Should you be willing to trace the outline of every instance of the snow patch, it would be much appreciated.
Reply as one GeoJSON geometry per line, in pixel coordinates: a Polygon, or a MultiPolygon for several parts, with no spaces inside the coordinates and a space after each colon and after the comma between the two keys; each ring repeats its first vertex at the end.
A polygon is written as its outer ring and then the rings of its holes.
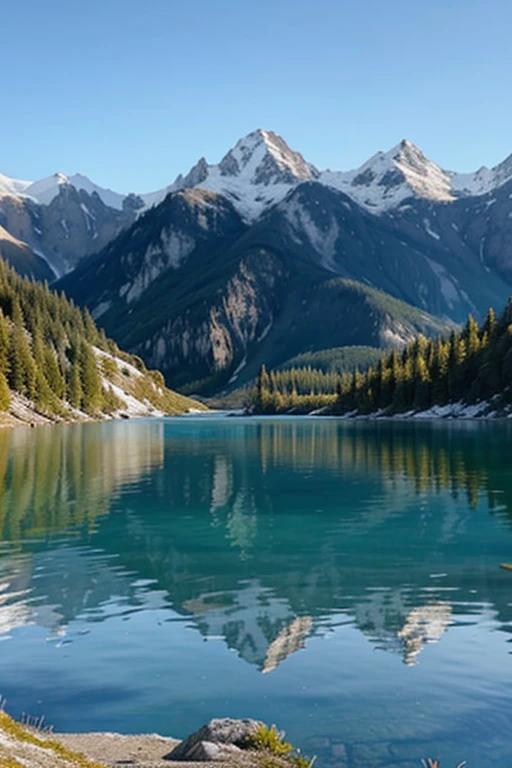
{"type": "Polygon", "coordinates": [[[244,367],[246,366],[247,362],[246,358],[244,357],[242,361],[237,367],[230,378],[228,383],[232,383],[237,379],[239,374],[244,367]]]}
{"type": "Polygon", "coordinates": [[[321,257],[321,265],[330,271],[337,272],[335,261],[336,251],[336,245],[339,235],[339,226],[335,219],[331,216],[328,225],[321,226],[315,222],[309,213],[299,201],[294,200],[287,203],[284,212],[293,232],[293,236],[296,242],[303,243],[301,233],[305,233],[312,247],[321,257]]]}
{"type": "Polygon", "coordinates": [[[258,343],[262,341],[267,336],[271,329],[273,324],[273,319],[272,316],[268,323],[265,327],[262,332],[257,339],[258,343]]]}
{"type": "Polygon", "coordinates": [[[425,229],[427,233],[428,234],[435,239],[439,241],[441,239],[439,234],[432,229],[430,222],[428,218],[424,218],[423,221],[425,229]]]}
{"type": "Polygon", "coordinates": [[[425,257],[435,275],[438,277],[442,294],[451,309],[455,304],[460,302],[460,293],[458,284],[455,278],[450,277],[444,267],[431,259],[425,257]]]}
{"type": "Polygon", "coordinates": [[[110,309],[112,302],[110,300],[99,303],[92,311],[91,314],[94,320],[98,319],[102,315],[110,309]]]}

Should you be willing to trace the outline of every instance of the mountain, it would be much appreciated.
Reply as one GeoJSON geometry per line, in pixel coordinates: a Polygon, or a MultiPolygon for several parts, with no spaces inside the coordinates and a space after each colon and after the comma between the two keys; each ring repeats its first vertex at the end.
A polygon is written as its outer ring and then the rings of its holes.
{"type": "Polygon", "coordinates": [[[7,261],[11,266],[15,268],[18,274],[42,281],[50,281],[56,277],[46,261],[36,253],[25,243],[12,236],[6,229],[0,225],[0,257],[7,261]]]}
{"type": "Polygon", "coordinates": [[[274,205],[281,202],[294,188],[305,182],[315,181],[325,187],[340,191],[363,208],[377,215],[391,215],[407,206],[424,202],[443,205],[463,199],[473,201],[497,191],[512,180],[512,155],[494,168],[483,167],[474,173],[462,174],[443,169],[429,159],[410,141],[404,140],[387,152],[379,152],[357,169],[350,171],[321,171],[288,146],[284,140],[272,131],[258,129],[238,141],[217,164],[209,164],[203,156],[186,174],[180,174],[171,184],[154,192],[126,195],[101,186],[79,173],[68,175],[57,173],[38,181],[23,181],[0,175],[0,223],[11,235],[25,243],[47,261],[53,272],[59,277],[73,269],[79,259],[102,248],[142,212],[162,202],[169,193],[198,187],[222,195],[231,202],[246,223],[254,223],[274,205]]]}
{"type": "Polygon", "coordinates": [[[32,183],[23,189],[23,194],[34,199],[41,204],[48,205],[53,199],[59,195],[62,187],[73,187],[78,191],[84,191],[90,195],[96,193],[105,205],[115,209],[122,210],[125,196],[109,189],[105,189],[97,185],[81,174],[76,174],[69,176],[58,172],[49,177],[32,183]]]}
{"type": "Polygon", "coordinates": [[[253,221],[266,209],[283,198],[293,186],[303,182],[319,178],[321,173],[297,152],[291,150],[281,137],[270,131],[258,129],[239,141],[223,158],[218,165],[209,165],[202,157],[186,176],[178,176],[172,185],[152,195],[141,195],[144,202],[149,205],[159,202],[168,193],[193,187],[200,187],[223,195],[228,198],[246,221],[253,221]]]}
{"type": "MultiPolygon", "coordinates": [[[[147,211],[103,251],[82,261],[76,270],[57,284],[78,303],[87,305],[95,318],[124,345],[144,358],[149,365],[157,365],[175,386],[188,386],[191,391],[210,390],[229,382],[242,383],[255,375],[261,362],[277,365],[304,351],[351,345],[385,346],[406,343],[419,331],[440,332],[447,324],[422,311],[353,279],[349,269],[333,268],[319,248],[290,236],[288,212],[307,194],[333,198],[345,197],[340,193],[310,182],[295,189],[282,207],[275,207],[255,225],[249,227],[226,198],[213,192],[190,190],[170,194],[163,203],[147,211]]],[[[373,218],[358,208],[354,214],[370,222],[373,218]]],[[[349,231],[358,224],[350,222],[349,231]]]]}
{"type": "Polygon", "coordinates": [[[88,306],[96,319],[123,345],[166,373],[172,383],[196,391],[210,391],[222,385],[247,382],[263,361],[275,367],[298,355],[351,345],[373,346],[404,345],[421,329],[436,333],[472,313],[479,320],[490,305],[500,309],[508,299],[512,284],[512,158],[496,167],[465,175],[443,170],[406,139],[388,152],[379,152],[357,170],[348,172],[319,171],[271,131],[257,130],[240,140],[216,166],[201,159],[190,171],[159,192],[125,197],[99,187],[84,176],[56,176],[33,184],[3,178],[0,199],[0,225],[29,250],[17,249],[28,260],[43,255],[57,276],[66,275],[58,285],[80,304],[88,306]]]}
{"type": "Polygon", "coordinates": [[[350,171],[320,171],[304,159],[301,154],[291,149],[281,137],[271,131],[258,129],[239,141],[217,165],[209,165],[204,157],[184,176],[180,174],[172,184],[159,191],[139,196],[147,207],[158,203],[169,193],[186,188],[199,187],[222,194],[230,199],[246,221],[253,222],[273,204],[283,199],[292,188],[306,181],[315,181],[343,192],[359,205],[376,214],[394,210],[410,198],[440,202],[450,202],[460,198],[479,197],[493,191],[512,179],[512,155],[494,168],[482,167],[474,173],[458,173],[443,169],[425,156],[417,146],[405,139],[387,152],[379,151],[358,168],[350,171]]]}
{"type": "MultiPolygon", "coordinates": [[[[465,240],[462,222],[456,233],[448,221],[443,222],[443,235],[434,230],[445,209],[441,204],[427,206],[424,201],[418,201],[409,216],[407,209],[391,214],[371,215],[342,193],[317,182],[309,182],[296,187],[282,201],[251,227],[243,242],[246,247],[263,243],[292,255],[297,259],[310,262],[340,276],[363,282],[435,315],[462,321],[470,311],[480,316],[491,305],[503,306],[510,292],[510,286],[483,263],[478,249],[465,240]]],[[[480,212],[479,206],[473,206],[465,216],[474,223],[480,212]]]]}
{"type": "Polygon", "coordinates": [[[427,158],[420,149],[411,142],[405,139],[398,145],[387,152],[378,152],[357,169],[347,172],[335,172],[327,171],[321,174],[320,180],[325,184],[339,189],[361,205],[376,213],[395,209],[411,197],[439,202],[450,202],[462,197],[478,197],[498,188],[512,179],[512,155],[493,169],[483,167],[474,173],[461,174],[445,170],[427,158]]]}
{"type": "MultiPolygon", "coordinates": [[[[22,195],[0,194],[0,224],[11,236],[25,244],[40,260],[44,260],[47,266],[45,278],[51,280],[70,271],[83,256],[99,250],[135,219],[136,207],[130,207],[131,199],[125,198],[123,211],[107,206],[95,190],[90,193],[60,179],[55,188],[45,190],[39,186],[45,204],[26,194],[34,185],[29,186],[22,195]]],[[[27,269],[20,272],[27,273],[27,269]]]]}
{"type": "Polygon", "coordinates": [[[26,188],[30,186],[31,182],[23,181],[11,178],[4,175],[0,173],[0,195],[7,195],[16,196],[22,194],[26,188]]]}
{"type": "Polygon", "coordinates": [[[74,306],[63,296],[49,290],[47,286],[21,277],[0,258],[0,423],[4,425],[31,422],[78,421],[96,418],[160,415],[167,413],[181,413],[196,407],[196,403],[166,389],[162,375],[156,371],[148,371],[141,360],[123,352],[97,329],[89,314],[74,306]]]}
{"type": "Polygon", "coordinates": [[[482,275],[475,287],[479,295],[481,290],[485,291],[492,277],[498,276],[508,287],[512,286],[512,179],[483,195],[459,199],[447,204],[424,200],[410,200],[388,215],[396,229],[404,234],[404,239],[413,238],[422,250],[426,243],[435,244],[444,251],[449,261],[446,266],[450,273],[450,264],[459,264],[465,272],[468,260],[480,262],[482,275]]]}

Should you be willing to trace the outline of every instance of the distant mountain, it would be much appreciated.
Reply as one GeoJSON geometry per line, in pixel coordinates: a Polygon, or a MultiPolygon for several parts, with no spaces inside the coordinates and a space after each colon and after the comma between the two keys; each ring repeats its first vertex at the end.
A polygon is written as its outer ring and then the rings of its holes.
{"type": "MultiPolygon", "coordinates": [[[[340,276],[356,280],[383,291],[435,315],[461,322],[470,311],[480,316],[491,305],[502,306],[508,298],[510,287],[502,277],[484,263],[479,251],[480,243],[465,236],[466,227],[475,227],[476,219],[489,207],[473,201],[471,208],[458,202],[455,210],[460,220],[458,230],[454,230],[445,205],[419,201],[392,214],[371,215],[342,193],[317,182],[308,182],[297,187],[252,226],[244,239],[244,247],[264,243],[340,276]]],[[[486,212],[487,222],[492,214],[486,212]]]]}
{"type": "Polygon", "coordinates": [[[410,197],[437,202],[450,202],[460,198],[479,197],[495,190],[512,179],[512,155],[494,168],[482,167],[474,173],[459,173],[443,169],[425,156],[419,148],[406,139],[387,152],[378,152],[361,166],[351,171],[320,171],[289,147],[281,137],[270,131],[259,129],[239,140],[217,165],[209,165],[203,157],[185,176],[179,175],[172,184],[157,192],[139,196],[147,206],[159,203],[167,193],[187,188],[199,187],[223,194],[230,199],[246,221],[252,222],[273,204],[282,200],[292,188],[306,181],[315,181],[343,192],[361,206],[376,214],[394,210],[410,197]]]}
{"type": "Polygon", "coordinates": [[[483,167],[474,173],[461,174],[445,170],[427,158],[418,147],[404,138],[398,145],[387,152],[378,152],[357,169],[347,172],[335,172],[327,171],[321,174],[321,182],[341,190],[361,205],[377,213],[394,209],[411,197],[439,202],[450,202],[461,197],[477,197],[491,192],[512,179],[512,155],[493,169],[483,167]]]}
{"type": "Polygon", "coordinates": [[[95,318],[123,345],[154,366],[161,367],[173,383],[203,392],[249,379],[262,361],[274,367],[297,355],[350,345],[377,346],[404,345],[421,329],[434,334],[472,313],[479,320],[490,305],[502,309],[512,289],[512,157],[492,169],[482,168],[472,175],[443,170],[406,139],[390,151],[377,153],[357,170],[347,172],[319,171],[274,133],[259,129],[239,141],[216,166],[202,158],[188,173],[156,193],[123,196],[98,186],[85,177],[58,175],[33,183],[0,177],[0,225],[10,237],[11,264],[37,278],[43,257],[55,276],[67,275],[58,285],[93,312],[95,318]]]}
{"type": "MultiPolygon", "coordinates": [[[[140,355],[151,365],[157,365],[175,386],[188,386],[191,391],[210,390],[231,382],[242,383],[255,375],[262,361],[277,365],[304,351],[351,345],[386,346],[405,343],[420,331],[438,333],[447,325],[426,313],[359,282],[341,278],[308,242],[297,242],[290,235],[288,218],[275,208],[255,226],[249,227],[225,197],[207,191],[190,190],[170,194],[163,203],[148,211],[100,253],[85,260],[57,285],[80,304],[87,304],[98,321],[126,347],[140,355]]],[[[344,196],[313,184],[313,190],[335,198],[344,196]]],[[[300,186],[293,195],[302,196],[305,188],[300,186]]],[[[372,220],[362,211],[358,215],[372,220]]]]}
{"type": "Polygon", "coordinates": [[[48,205],[53,199],[59,195],[62,187],[73,187],[78,191],[83,191],[89,194],[96,193],[105,205],[119,210],[123,210],[123,201],[125,196],[109,189],[105,189],[90,181],[87,177],[80,174],[75,174],[71,176],[67,176],[61,173],[56,173],[51,176],[41,180],[32,183],[23,189],[23,194],[34,199],[41,204],[48,205]]]}
{"type": "MultiPolygon", "coordinates": [[[[70,271],[83,256],[101,249],[124,228],[134,221],[136,214],[136,203],[130,207],[131,199],[125,198],[123,211],[108,207],[94,189],[90,193],[67,182],[60,181],[54,190],[39,188],[46,203],[41,203],[25,194],[0,193],[0,224],[7,233],[21,242],[42,260],[46,262],[45,279],[51,280],[70,271]]],[[[8,253],[3,253],[16,268],[18,264],[10,260],[8,253]]],[[[25,275],[29,271],[24,268],[19,271],[25,275]]],[[[38,184],[25,188],[31,189],[38,184]]]]}
{"type": "Polygon", "coordinates": [[[0,257],[10,264],[20,275],[43,281],[52,281],[55,275],[46,261],[35,252],[25,243],[12,236],[4,227],[0,226],[0,257]]]}
{"type": "Polygon", "coordinates": [[[428,158],[410,141],[404,140],[387,152],[379,152],[357,169],[350,171],[320,171],[287,145],[281,137],[271,131],[258,129],[238,141],[217,164],[209,164],[203,156],[186,175],[180,174],[172,183],[154,192],[126,195],[98,185],[82,174],[67,175],[58,173],[38,181],[23,181],[0,175],[0,223],[12,235],[37,251],[59,276],[71,270],[80,258],[103,248],[117,233],[131,224],[137,214],[162,202],[168,193],[194,188],[201,188],[223,195],[231,202],[246,223],[253,223],[300,184],[313,181],[342,192],[360,206],[377,215],[389,214],[422,201],[440,204],[452,203],[461,199],[473,201],[495,192],[512,180],[512,155],[494,168],[483,167],[474,173],[462,174],[443,169],[428,158]],[[45,229],[41,228],[39,219],[45,221],[45,229]],[[53,208],[48,216],[46,208],[53,208]]]}
{"type": "Polygon", "coordinates": [[[224,157],[218,165],[208,165],[203,157],[184,178],[181,174],[172,185],[153,195],[142,196],[146,204],[153,204],[170,192],[193,187],[198,187],[222,194],[230,200],[245,220],[252,221],[270,206],[283,198],[291,188],[302,182],[320,178],[320,172],[297,152],[291,150],[283,139],[272,132],[259,129],[239,141],[224,157]]]}

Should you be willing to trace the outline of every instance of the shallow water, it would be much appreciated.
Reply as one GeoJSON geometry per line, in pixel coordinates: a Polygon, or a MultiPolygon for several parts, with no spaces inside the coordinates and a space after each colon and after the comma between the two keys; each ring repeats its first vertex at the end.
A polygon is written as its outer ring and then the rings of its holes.
{"type": "Polygon", "coordinates": [[[451,768],[464,757],[475,768],[512,766],[512,573],[499,568],[500,562],[512,561],[512,428],[503,423],[351,423],[328,419],[253,419],[204,417],[0,431],[0,689],[12,714],[44,714],[57,730],[111,730],[184,736],[213,716],[250,716],[277,723],[305,752],[318,754],[318,764],[369,768],[419,765],[419,757],[440,757],[443,768],[451,768]]]}

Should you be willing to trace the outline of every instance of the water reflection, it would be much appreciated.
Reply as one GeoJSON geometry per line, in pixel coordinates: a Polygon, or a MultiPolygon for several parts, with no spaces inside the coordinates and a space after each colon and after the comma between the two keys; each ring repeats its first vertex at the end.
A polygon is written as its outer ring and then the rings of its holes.
{"type": "MultiPolygon", "coordinates": [[[[132,586],[135,574],[165,593],[169,606],[190,619],[205,637],[220,636],[247,661],[266,673],[292,653],[334,613],[347,613],[378,648],[401,652],[405,663],[415,663],[423,645],[438,640],[463,605],[464,613],[483,601],[494,605],[505,627],[512,618],[502,587],[511,575],[499,572],[496,559],[488,566],[481,559],[482,541],[472,539],[487,521],[470,513],[483,497],[489,510],[508,517],[511,488],[507,459],[493,427],[383,425],[371,426],[295,420],[291,421],[227,424],[213,425],[146,423],[0,432],[2,518],[0,526],[4,541],[16,542],[24,553],[0,559],[0,624],[6,632],[22,623],[37,622],[56,632],[82,613],[115,597],[135,606],[142,605],[132,586]],[[145,487],[130,495],[128,505],[122,494],[145,476],[145,487]],[[478,552],[477,567],[465,563],[478,552]],[[59,535],[58,547],[52,546],[52,536],[59,535]],[[432,502],[437,496],[444,500],[442,507],[432,502]]],[[[499,440],[508,440],[509,429],[502,427],[499,440]]]]}
{"type": "MultiPolygon", "coordinates": [[[[295,660],[305,675],[308,665],[324,674],[318,642],[338,637],[340,630],[356,631],[360,646],[346,640],[355,668],[344,673],[369,713],[374,705],[364,692],[367,685],[385,685],[390,663],[411,673],[428,663],[431,677],[422,683],[434,690],[449,676],[457,692],[485,660],[471,645],[456,646],[457,665],[445,670],[441,656],[426,650],[433,643],[450,648],[464,628],[474,626],[490,638],[498,629],[505,637],[512,632],[511,574],[498,568],[501,561],[512,560],[512,479],[508,470],[512,433],[508,424],[349,424],[332,420],[190,420],[98,425],[0,433],[1,498],[0,541],[0,637],[32,642],[21,630],[44,627],[46,640],[54,644],[75,642],[79,633],[94,633],[100,625],[107,633],[109,674],[125,681],[127,663],[142,687],[154,664],[144,651],[149,641],[162,665],[168,643],[180,642],[172,673],[187,687],[202,654],[207,659],[214,643],[205,643],[189,658],[181,627],[208,641],[217,640],[249,669],[267,673],[261,680],[273,680],[295,660]],[[378,652],[371,674],[356,660],[366,646],[378,652]],[[140,628],[134,638],[120,630],[119,620],[140,628]]],[[[225,678],[208,682],[216,690],[240,677],[240,669],[223,660],[225,678]]],[[[383,710],[402,724],[404,704],[383,698],[383,710]]],[[[414,734],[428,730],[431,721],[417,719],[414,734]]],[[[466,690],[456,701],[462,712],[469,704],[466,690]]],[[[93,654],[94,642],[84,635],[81,646],[93,654]]],[[[330,690],[330,667],[326,668],[325,691],[330,690]]],[[[340,697],[329,692],[332,708],[340,697]]],[[[256,694],[246,681],[248,697],[256,694]]]]}
{"type": "Polygon", "coordinates": [[[57,428],[43,427],[34,430],[24,429],[0,430],[0,541],[18,541],[32,537],[43,537],[78,526],[91,526],[99,516],[108,513],[112,497],[118,488],[161,465],[163,460],[163,426],[156,423],[124,424],[125,423],[78,425],[57,428]]]}

